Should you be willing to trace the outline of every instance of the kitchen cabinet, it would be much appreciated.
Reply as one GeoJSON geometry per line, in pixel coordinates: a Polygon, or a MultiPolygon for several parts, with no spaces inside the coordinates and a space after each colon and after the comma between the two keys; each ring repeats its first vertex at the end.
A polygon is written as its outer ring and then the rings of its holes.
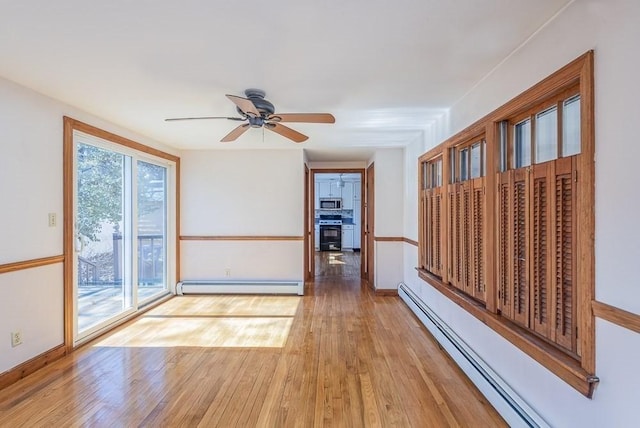
{"type": "Polygon", "coordinates": [[[338,198],[342,197],[341,188],[337,187],[336,182],[334,181],[317,181],[317,192],[318,198],[338,198]]]}
{"type": "Polygon", "coordinates": [[[352,188],[353,194],[353,200],[356,201],[360,201],[361,199],[361,181],[354,181],[353,184],[353,190],[352,188]]]}
{"type": "Polygon", "coordinates": [[[320,242],[319,226],[317,223],[314,228],[315,230],[315,250],[317,251],[319,250],[320,242]]]}
{"type": "Polygon", "coordinates": [[[353,216],[354,227],[353,234],[353,248],[360,251],[361,245],[361,202],[362,201],[358,200],[354,201],[353,216]]]}
{"type": "Polygon", "coordinates": [[[342,249],[346,250],[350,250],[354,248],[354,225],[348,225],[342,224],[342,249]]]}
{"type": "Polygon", "coordinates": [[[349,210],[353,209],[354,202],[353,197],[353,182],[345,182],[344,187],[340,190],[342,190],[341,194],[342,200],[342,208],[345,209],[349,209],[349,210]]]}

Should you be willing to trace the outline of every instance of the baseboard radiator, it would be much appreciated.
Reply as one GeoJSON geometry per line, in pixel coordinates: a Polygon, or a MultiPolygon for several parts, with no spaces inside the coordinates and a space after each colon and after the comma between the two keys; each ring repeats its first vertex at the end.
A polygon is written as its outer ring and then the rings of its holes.
{"type": "Polygon", "coordinates": [[[532,408],[490,367],[420,299],[403,282],[398,285],[398,294],[464,372],[511,427],[549,427],[550,425],[532,408]]]}
{"type": "Polygon", "coordinates": [[[262,280],[186,280],[177,283],[176,292],[178,295],[191,294],[291,294],[304,295],[304,281],[284,281],[262,280]]]}

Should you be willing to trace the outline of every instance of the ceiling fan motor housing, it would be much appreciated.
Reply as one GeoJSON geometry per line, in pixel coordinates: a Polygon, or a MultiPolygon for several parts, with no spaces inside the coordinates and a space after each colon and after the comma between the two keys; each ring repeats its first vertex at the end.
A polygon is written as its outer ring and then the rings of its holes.
{"type": "MultiPolygon", "coordinates": [[[[275,108],[273,104],[264,98],[266,94],[263,90],[252,88],[245,90],[245,94],[248,99],[253,103],[256,109],[260,112],[263,119],[271,115],[275,112],[275,108]]],[[[242,113],[239,109],[237,110],[242,113]]]]}

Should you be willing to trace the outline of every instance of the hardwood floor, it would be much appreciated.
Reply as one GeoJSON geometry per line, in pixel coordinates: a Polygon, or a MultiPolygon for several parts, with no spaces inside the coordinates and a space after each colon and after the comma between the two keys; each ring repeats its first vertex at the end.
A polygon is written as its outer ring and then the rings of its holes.
{"type": "Polygon", "coordinates": [[[361,253],[350,251],[315,251],[315,277],[359,277],[361,266],[361,253]]]}
{"type": "Polygon", "coordinates": [[[325,277],[307,285],[306,296],[186,296],[176,297],[106,336],[76,351],[0,392],[0,427],[47,426],[242,427],[305,427],[318,426],[347,427],[380,426],[419,427],[468,426],[506,426],[501,418],[437,345],[425,329],[398,297],[376,297],[360,279],[339,279],[325,277]]]}

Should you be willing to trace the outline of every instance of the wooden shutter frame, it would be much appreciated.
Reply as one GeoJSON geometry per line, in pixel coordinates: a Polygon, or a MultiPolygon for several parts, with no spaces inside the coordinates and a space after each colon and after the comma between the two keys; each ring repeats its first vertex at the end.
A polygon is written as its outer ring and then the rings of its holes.
{"type": "MultiPolygon", "coordinates": [[[[443,155],[443,174],[448,184],[450,166],[448,149],[482,132],[486,133],[487,172],[486,177],[487,195],[487,218],[495,219],[499,212],[499,184],[504,184],[498,170],[499,149],[498,132],[499,122],[539,105],[541,101],[553,97],[578,85],[581,102],[580,114],[581,144],[581,154],[575,158],[575,169],[579,171],[579,177],[573,182],[576,211],[580,209],[580,215],[575,222],[575,282],[580,284],[575,300],[576,327],[580,333],[576,343],[577,355],[572,359],[528,334],[511,326],[495,314],[506,309],[499,305],[497,277],[501,271],[498,254],[499,230],[488,234],[487,249],[494,259],[494,263],[487,263],[487,300],[484,308],[447,285],[448,270],[453,263],[445,259],[442,279],[434,277],[422,270],[418,271],[420,277],[438,290],[586,396],[591,398],[597,379],[595,375],[595,331],[592,307],[595,291],[595,262],[594,239],[595,218],[594,207],[595,194],[594,131],[594,51],[589,51],[478,121],[420,157],[420,162],[437,154],[443,155]]],[[[444,239],[442,256],[447,259],[451,253],[448,240],[444,239]]],[[[450,233],[450,222],[444,221],[445,237],[450,233]]],[[[449,206],[450,197],[446,196],[445,207],[449,206]]],[[[445,184],[446,195],[450,194],[449,186],[445,184]]],[[[449,218],[449,211],[446,207],[444,214],[449,218]]],[[[512,153],[508,153],[508,160],[512,160],[512,153]]],[[[425,217],[420,213],[420,223],[425,217]]],[[[420,253],[424,247],[421,242],[420,253]]]]}

